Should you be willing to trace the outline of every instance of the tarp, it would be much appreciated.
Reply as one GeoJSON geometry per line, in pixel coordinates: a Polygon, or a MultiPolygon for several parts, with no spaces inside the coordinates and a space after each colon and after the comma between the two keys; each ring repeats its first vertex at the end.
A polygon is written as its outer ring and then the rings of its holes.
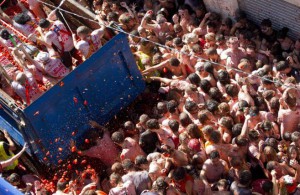
{"type": "Polygon", "coordinates": [[[0,194],[3,195],[23,195],[23,193],[22,193],[18,190],[15,188],[9,183],[1,177],[0,178],[0,194]]]}

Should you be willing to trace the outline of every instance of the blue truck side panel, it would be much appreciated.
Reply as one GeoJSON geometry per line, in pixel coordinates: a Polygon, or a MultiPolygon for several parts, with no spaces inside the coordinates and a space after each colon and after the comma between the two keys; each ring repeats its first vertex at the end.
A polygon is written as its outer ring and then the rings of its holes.
{"type": "Polygon", "coordinates": [[[26,138],[31,144],[33,150],[38,159],[44,163],[57,164],[58,160],[66,158],[67,155],[71,153],[69,149],[69,143],[71,139],[79,141],[82,140],[82,135],[88,131],[88,120],[94,120],[104,125],[106,123],[123,108],[127,107],[145,88],[145,84],[137,67],[135,61],[128,44],[127,38],[125,34],[118,34],[97,52],[63,79],[63,80],[46,92],[37,100],[23,110],[24,120],[26,125],[24,131],[26,138]],[[45,161],[46,152],[50,153],[45,161]],[[71,132],[76,132],[74,137],[71,132]]]}
{"type": "Polygon", "coordinates": [[[1,177],[0,178],[0,194],[3,195],[23,195],[23,193],[22,193],[18,190],[5,180],[1,177]]]}

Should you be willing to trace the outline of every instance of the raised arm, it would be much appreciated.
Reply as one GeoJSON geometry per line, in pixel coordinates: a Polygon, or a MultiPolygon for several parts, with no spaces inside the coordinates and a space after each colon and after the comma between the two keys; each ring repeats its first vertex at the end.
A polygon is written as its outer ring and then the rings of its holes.
{"type": "Polygon", "coordinates": [[[157,24],[148,24],[146,20],[146,18],[151,17],[151,15],[154,13],[152,12],[154,11],[151,10],[147,11],[145,15],[142,19],[141,23],[141,27],[142,27],[149,30],[155,30],[153,29],[157,28],[157,24]]]}
{"type": "Polygon", "coordinates": [[[15,146],[15,145],[10,136],[6,130],[4,130],[3,134],[4,132],[4,136],[7,140],[9,145],[9,150],[14,151],[16,149],[15,146]]]}
{"type": "Polygon", "coordinates": [[[19,158],[25,151],[28,147],[27,143],[25,143],[24,146],[21,151],[11,158],[5,161],[1,161],[0,163],[3,169],[4,168],[5,168],[13,164],[13,162],[19,158]]]}
{"type": "Polygon", "coordinates": [[[245,117],[245,119],[241,132],[240,136],[241,134],[241,137],[246,138],[248,137],[248,122],[251,117],[252,116],[248,115],[245,117]]]}

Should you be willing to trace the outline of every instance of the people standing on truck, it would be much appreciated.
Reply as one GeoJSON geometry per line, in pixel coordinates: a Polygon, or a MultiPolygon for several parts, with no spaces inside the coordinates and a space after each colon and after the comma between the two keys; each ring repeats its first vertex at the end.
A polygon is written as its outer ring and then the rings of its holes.
{"type": "Polygon", "coordinates": [[[7,73],[5,69],[3,68],[1,64],[0,65],[0,74],[2,74],[11,85],[14,90],[19,97],[23,100],[24,104],[25,105],[29,105],[39,97],[43,94],[42,90],[38,87],[38,85],[33,75],[30,71],[26,70],[22,72],[18,72],[15,79],[11,78],[7,73]]]}
{"type": "Polygon", "coordinates": [[[69,31],[61,21],[57,20],[53,21],[46,19],[41,19],[39,23],[39,25],[43,30],[44,35],[44,39],[47,44],[52,46],[59,55],[61,58],[64,64],[69,68],[71,68],[73,64],[72,61],[72,56],[75,56],[76,49],[75,49],[71,32],[69,31]]]}
{"type": "Polygon", "coordinates": [[[85,26],[81,26],[77,28],[77,36],[79,37],[80,41],[77,42],[75,34],[72,34],[73,40],[75,47],[75,48],[79,50],[83,56],[84,60],[88,59],[91,55],[97,51],[102,45],[101,38],[102,38],[104,34],[105,26],[99,16],[98,15],[97,19],[99,23],[100,27],[100,28],[93,31],[87,27],[85,26]]]}

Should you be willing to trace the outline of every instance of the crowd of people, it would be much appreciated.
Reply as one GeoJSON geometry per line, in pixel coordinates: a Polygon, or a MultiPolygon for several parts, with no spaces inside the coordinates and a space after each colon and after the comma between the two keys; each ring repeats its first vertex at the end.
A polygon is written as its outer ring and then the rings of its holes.
{"type": "MultiPolygon", "coordinates": [[[[69,148],[78,155],[97,159],[102,163],[86,166],[80,163],[81,171],[76,170],[72,178],[66,176],[68,167],[64,167],[64,174],[52,181],[57,183],[55,194],[75,194],[90,195],[94,194],[129,195],[141,194],[146,195],[181,194],[193,195],[226,194],[243,195],[252,194],[271,195],[300,194],[300,161],[300,39],[292,40],[288,35],[288,27],[277,31],[272,26],[272,21],[264,18],[259,25],[253,24],[242,11],[236,12],[236,18],[221,18],[218,13],[206,12],[203,2],[194,0],[161,0],[127,1],[99,0],[89,1],[80,0],[81,3],[96,14],[101,28],[92,30],[84,26],[78,27],[76,32],[71,32],[66,25],[55,17],[57,9],[48,14],[44,13],[43,6],[39,1],[28,1],[30,11],[23,12],[11,18],[1,11],[1,19],[10,24],[29,39],[25,41],[10,29],[1,29],[1,45],[11,51],[16,71],[8,72],[6,68],[1,68],[2,78],[6,78],[8,85],[1,84],[1,88],[9,94],[9,86],[20,98],[23,103],[28,104],[38,98],[42,91],[39,85],[50,87],[66,75],[81,62],[88,58],[101,47],[101,39],[111,33],[117,33],[118,30],[129,34],[128,38],[129,44],[138,66],[147,84],[145,92],[141,95],[138,107],[127,116],[127,121],[117,121],[121,129],[108,129],[99,125],[94,121],[90,121],[91,128],[86,137],[89,143],[78,147],[74,141],[69,148]]],[[[43,194],[50,193],[35,175],[30,190],[26,186],[27,193],[43,194]]],[[[5,143],[0,149],[6,152],[6,160],[11,157],[9,143],[5,143]]],[[[23,11],[26,7],[18,2],[23,11]]],[[[76,158],[72,164],[78,164],[76,158]]]]}

